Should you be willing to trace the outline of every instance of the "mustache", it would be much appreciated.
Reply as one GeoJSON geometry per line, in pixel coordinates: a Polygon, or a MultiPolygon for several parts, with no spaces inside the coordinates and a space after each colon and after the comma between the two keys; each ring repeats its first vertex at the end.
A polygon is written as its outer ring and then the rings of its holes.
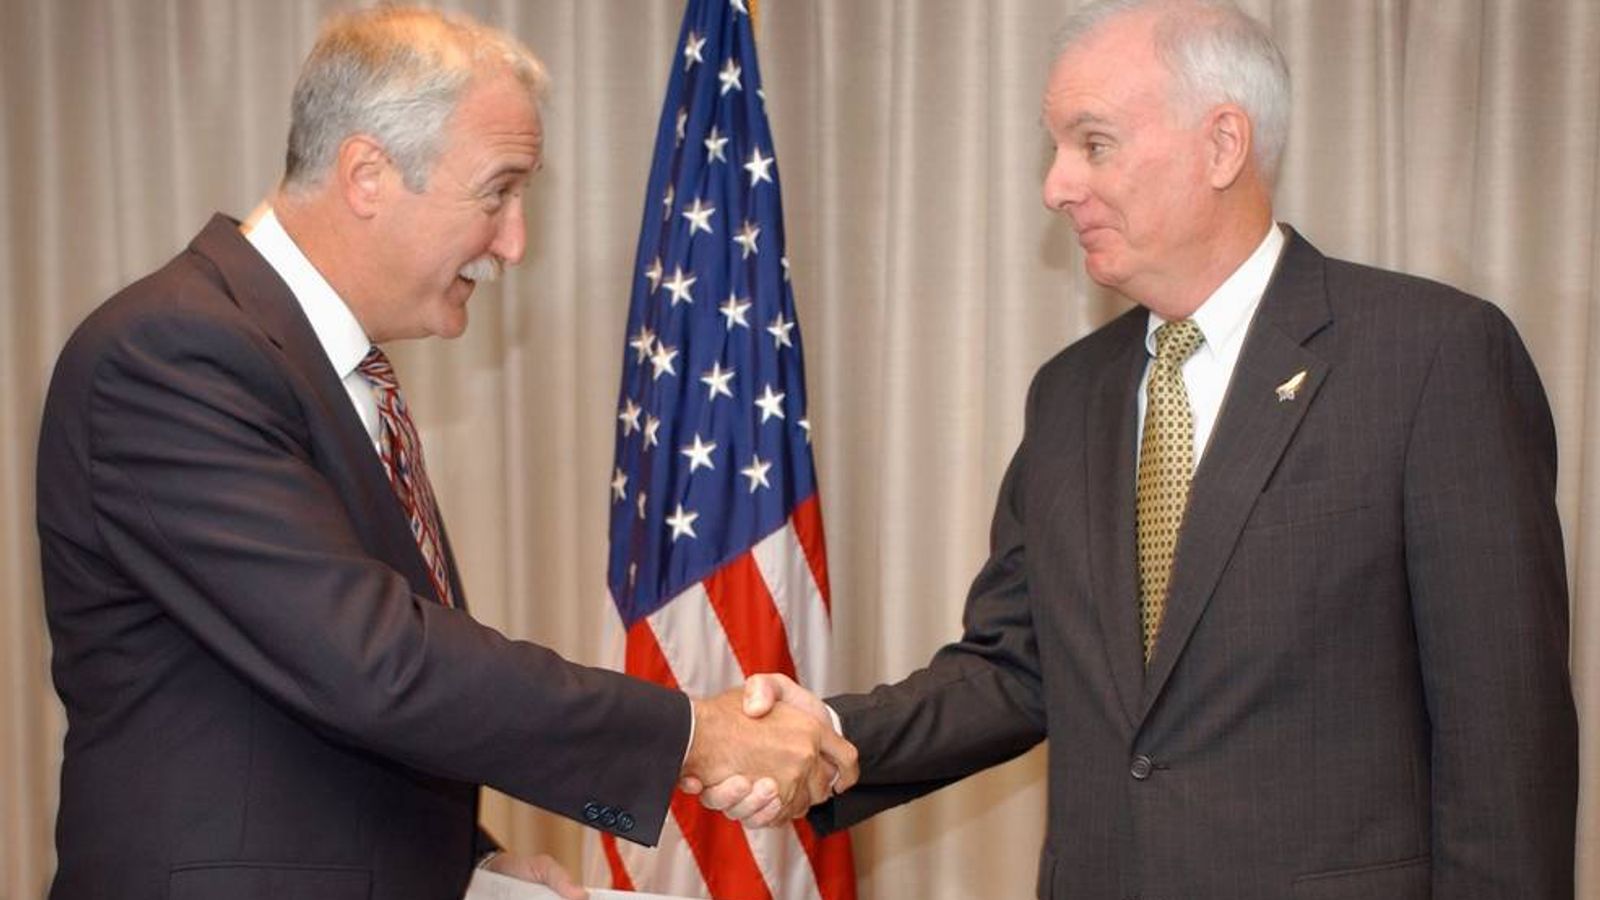
{"type": "Polygon", "coordinates": [[[461,278],[474,282],[493,282],[499,279],[503,273],[504,267],[504,262],[492,254],[486,254],[461,267],[458,274],[461,278]]]}

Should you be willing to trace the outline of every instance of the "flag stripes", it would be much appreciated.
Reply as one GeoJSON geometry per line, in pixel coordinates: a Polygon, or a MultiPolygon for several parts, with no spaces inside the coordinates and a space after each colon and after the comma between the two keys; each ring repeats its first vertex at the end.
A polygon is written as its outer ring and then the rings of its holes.
{"type": "MultiPolygon", "coordinates": [[[[627,630],[624,667],[629,673],[697,695],[715,693],[757,672],[781,672],[793,676],[797,669],[813,669],[809,684],[824,684],[824,668],[809,662],[815,654],[797,653],[807,639],[789,637],[795,633],[827,635],[828,615],[825,568],[812,564],[801,529],[809,527],[815,540],[821,538],[815,500],[806,502],[794,521],[627,630]],[[775,582],[784,588],[776,592],[767,587],[775,582]]],[[[852,871],[849,843],[821,840],[802,819],[789,828],[752,832],[680,793],[672,801],[672,825],[697,864],[706,896],[727,900],[781,897],[787,900],[825,900],[814,871],[852,871]]],[[[643,883],[689,893],[682,866],[670,877],[669,836],[653,851],[622,844],[607,834],[601,841],[614,887],[631,890],[643,883]]],[[[854,898],[853,876],[826,896],[827,900],[854,898]]]]}
{"type": "MultiPolygon", "coordinates": [[[[795,671],[787,631],[755,557],[775,558],[800,543],[794,530],[786,527],[650,616],[635,623],[626,634],[625,667],[628,673],[697,695],[713,693],[758,671],[795,671]]],[[[803,820],[786,829],[749,831],[714,811],[704,809],[694,798],[678,793],[672,803],[671,820],[696,864],[707,896],[725,900],[763,900],[777,896],[794,900],[822,899],[812,870],[822,861],[834,867],[851,862],[848,843],[819,841],[803,820]],[[776,896],[769,885],[783,886],[776,896]],[[810,865],[791,865],[798,858],[810,865]]],[[[676,891],[694,890],[681,885],[687,874],[680,865],[674,875],[664,869],[673,865],[664,834],[661,848],[651,851],[619,843],[607,834],[601,838],[613,885],[626,890],[637,884],[671,884],[676,891]]],[[[811,567],[803,563],[785,572],[802,602],[792,604],[795,619],[828,619],[811,567]]],[[[848,893],[832,893],[831,898],[854,897],[853,879],[848,893]]]]}
{"type": "Polygon", "coordinates": [[[775,672],[795,678],[796,667],[786,635],[785,623],[773,595],[768,590],[752,551],[716,571],[705,583],[709,602],[728,637],[731,650],[744,673],[775,672]]]}

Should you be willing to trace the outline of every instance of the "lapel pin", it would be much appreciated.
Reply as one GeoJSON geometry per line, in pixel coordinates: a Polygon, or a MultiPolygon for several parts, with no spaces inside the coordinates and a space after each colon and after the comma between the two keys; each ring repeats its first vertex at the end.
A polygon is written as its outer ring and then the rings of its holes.
{"type": "Polygon", "coordinates": [[[1307,378],[1306,370],[1301,370],[1289,379],[1276,387],[1275,392],[1279,402],[1293,401],[1298,391],[1307,378]]]}

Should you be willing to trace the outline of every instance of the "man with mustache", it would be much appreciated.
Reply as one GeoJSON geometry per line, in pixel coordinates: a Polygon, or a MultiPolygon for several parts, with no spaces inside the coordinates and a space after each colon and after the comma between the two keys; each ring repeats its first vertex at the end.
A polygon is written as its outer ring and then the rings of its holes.
{"type": "Polygon", "coordinates": [[[378,7],[332,20],[311,52],[295,89],[285,176],[262,213],[246,225],[218,215],[173,262],[114,296],[85,320],[60,355],[44,413],[38,469],[38,516],[54,677],[68,714],[52,899],[457,900],[477,863],[582,897],[553,860],[504,854],[476,825],[481,783],[629,840],[655,844],[679,776],[772,775],[797,811],[826,795],[837,761],[842,784],[852,781],[849,746],[802,712],[764,728],[739,713],[737,694],[704,701],[611,672],[572,664],[541,646],[511,640],[471,619],[399,380],[381,347],[392,340],[461,335],[474,287],[524,255],[523,187],[541,164],[543,66],[512,37],[469,20],[420,9],[378,7]]]}
{"type": "MultiPolygon", "coordinates": [[[[1049,809],[1037,883],[1040,898],[1167,900],[1572,898],[1578,738],[1568,675],[1568,599],[1555,495],[1555,434],[1547,402],[1527,351],[1499,309],[1440,284],[1331,259],[1273,216],[1272,190],[1290,119],[1288,69],[1265,27],[1221,0],[1102,0],[1071,19],[1045,89],[1043,119],[1056,150],[1042,198],[1075,228],[1090,276],[1139,305],[1045,363],[1030,390],[1024,435],[999,493],[989,559],[968,594],[963,636],[902,682],[822,703],[780,676],[756,676],[747,687],[752,714],[780,699],[838,721],[860,751],[860,784],[810,814],[821,830],[840,829],[1049,741],[1049,809]]],[[[760,823],[779,817],[764,784],[738,781],[706,789],[705,803],[760,823]]]]}

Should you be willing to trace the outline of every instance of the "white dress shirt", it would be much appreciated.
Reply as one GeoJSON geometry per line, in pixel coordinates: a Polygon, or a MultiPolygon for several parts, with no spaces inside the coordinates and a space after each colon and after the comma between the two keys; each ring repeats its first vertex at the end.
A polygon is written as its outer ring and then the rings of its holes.
{"type": "Polygon", "coordinates": [[[306,315],[325,354],[342,383],[376,450],[382,429],[371,383],[356,369],[373,344],[347,305],[286,232],[269,206],[259,217],[241,227],[244,235],[286,284],[306,315]]]}
{"type": "MultiPolygon", "coordinates": [[[[1213,430],[1246,334],[1285,244],[1283,231],[1274,223],[1251,256],[1208,297],[1190,318],[1200,329],[1205,340],[1183,366],[1182,373],[1192,412],[1194,428],[1194,458],[1197,468],[1213,430]]],[[[1142,453],[1143,426],[1147,403],[1146,393],[1150,366],[1148,361],[1138,394],[1139,447],[1142,453]]],[[[1150,361],[1154,360],[1156,349],[1155,332],[1166,320],[1152,312],[1148,318],[1146,346],[1150,361]]]]}

